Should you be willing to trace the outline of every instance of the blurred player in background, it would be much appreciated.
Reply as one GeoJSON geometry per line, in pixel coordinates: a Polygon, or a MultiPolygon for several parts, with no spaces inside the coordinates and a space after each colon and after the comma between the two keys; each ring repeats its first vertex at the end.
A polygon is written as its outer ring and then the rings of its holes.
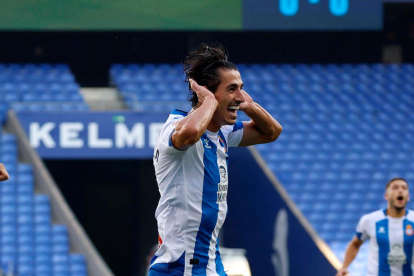
{"type": "Polygon", "coordinates": [[[2,163],[0,163],[0,181],[5,181],[9,179],[9,176],[7,171],[2,163]]]}
{"type": "Polygon", "coordinates": [[[219,231],[223,224],[227,213],[228,169],[228,147],[246,146],[275,141],[283,130],[278,122],[243,90],[243,83],[239,72],[234,64],[228,60],[226,51],[221,44],[208,45],[202,44],[198,49],[190,53],[186,59],[184,69],[191,93],[192,110],[188,113],[177,110],[173,111],[162,128],[154,152],[154,166],[161,196],[156,212],[159,236],[159,249],[151,261],[150,276],[165,275],[180,275],[221,276],[226,275],[221,260],[218,248],[219,231]],[[247,122],[237,121],[237,111],[242,111],[252,120],[247,122]]]}
{"type": "Polygon", "coordinates": [[[385,198],[388,202],[387,209],[379,210],[363,216],[360,220],[357,227],[356,235],[350,243],[346,251],[342,269],[338,271],[337,276],[341,276],[348,275],[348,267],[355,258],[358,252],[360,247],[365,240],[370,239],[367,276],[412,276],[414,269],[412,260],[413,256],[414,234],[414,211],[406,209],[406,205],[409,200],[409,193],[408,184],[406,180],[402,178],[394,178],[387,183],[386,188],[385,198]]]}

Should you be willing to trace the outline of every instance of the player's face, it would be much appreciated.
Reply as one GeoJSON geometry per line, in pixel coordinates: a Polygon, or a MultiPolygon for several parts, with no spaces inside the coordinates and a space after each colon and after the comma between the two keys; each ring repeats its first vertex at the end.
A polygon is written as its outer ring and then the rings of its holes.
{"type": "Polygon", "coordinates": [[[397,209],[404,209],[406,205],[409,200],[409,191],[408,186],[406,182],[402,180],[396,180],[391,183],[390,184],[386,191],[386,193],[385,197],[389,203],[389,206],[394,208],[397,209]]]}
{"type": "Polygon", "coordinates": [[[213,116],[212,121],[219,127],[226,125],[231,125],[236,123],[237,115],[237,111],[241,103],[245,101],[244,97],[242,93],[243,84],[240,73],[236,70],[224,69],[220,69],[221,82],[214,94],[216,99],[219,104],[214,115],[213,116]]]}

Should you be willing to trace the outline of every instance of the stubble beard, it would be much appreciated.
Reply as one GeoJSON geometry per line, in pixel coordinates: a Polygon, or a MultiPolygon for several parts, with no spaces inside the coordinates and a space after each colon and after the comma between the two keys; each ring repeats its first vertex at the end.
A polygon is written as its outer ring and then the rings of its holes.
{"type": "Polygon", "coordinates": [[[401,207],[395,205],[394,201],[392,201],[391,204],[392,207],[399,213],[403,211],[406,207],[406,203],[401,207]]]}

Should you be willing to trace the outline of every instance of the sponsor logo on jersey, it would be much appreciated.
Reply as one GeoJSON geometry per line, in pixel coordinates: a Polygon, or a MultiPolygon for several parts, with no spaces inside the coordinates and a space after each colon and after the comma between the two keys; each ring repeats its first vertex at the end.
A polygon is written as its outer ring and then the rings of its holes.
{"type": "Polygon", "coordinates": [[[414,235],[414,231],[411,225],[409,224],[406,226],[405,233],[407,236],[411,236],[414,235]]]}
{"type": "Polygon", "coordinates": [[[387,261],[390,266],[397,265],[401,265],[406,264],[406,256],[401,245],[399,244],[394,244],[391,248],[391,252],[388,253],[387,261]]]}
{"type": "Polygon", "coordinates": [[[227,202],[228,185],[228,181],[226,168],[224,166],[220,166],[219,168],[220,174],[220,183],[218,183],[217,200],[216,204],[217,203],[227,202]]]}
{"type": "Polygon", "coordinates": [[[211,146],[209,144],[209,140],[206,138],[204,139],[205,143],[205,148],[207,148],[211,149],[211,146]]]}

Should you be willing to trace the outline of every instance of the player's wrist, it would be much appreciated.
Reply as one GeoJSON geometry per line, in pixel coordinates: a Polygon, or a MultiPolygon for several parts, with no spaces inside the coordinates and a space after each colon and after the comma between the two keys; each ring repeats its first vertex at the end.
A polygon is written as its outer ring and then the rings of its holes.
{"type": "Polygon", "coordinates": [[[254,110],[257,106],[258,105],[254,102],[250,102],[252,103],[244,103],[240,105],[240,110],[246,113],[247,116],[250,113],[254,112],[254,110]]]}
{"type": "Polygon", "coordinates": [[[210,97],[206,97],[203,102],[204,103],[202,104],[207,103],[218,106],[218,102],[215,98],[214,96],[208,96],[210,97]]]}

